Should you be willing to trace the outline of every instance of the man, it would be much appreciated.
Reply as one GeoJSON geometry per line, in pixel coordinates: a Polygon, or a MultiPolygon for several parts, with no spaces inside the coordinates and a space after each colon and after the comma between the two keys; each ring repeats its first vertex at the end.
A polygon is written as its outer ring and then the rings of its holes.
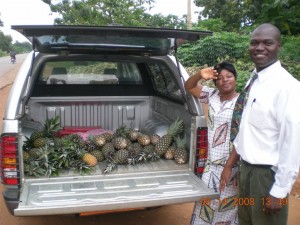
{"type": "Polygon", "coordinates": [[[248,94],[248,98],[243,110],[237,136],[233,139],[234,149],[224,168],[221,178],[220,187],[221,191],[228,183],[230,175],[230,169],[240,158],[239,175],[238,179],[239,189],[239,198],[236,202],[238,205],[238,215],[240,225],[287,225],[288,211],[288,195],[297,177],[299,171],[300,153],[300,115],[299,97],[300,83],[290,75],[281,65],[278,56],[281,45],[280,40],[280,33],[277,27],[267,23],[259,26],[252,33],[250,42],[249,51],[250,56],[255,65],[254,73],[259,76],[253,83],[248,94]]]}
{"type": "Polygon", "coordinates": [[[16,54],[15,51],[10,51],[11,62],[12,61],[14,60],[15,62],[16,58],[16,54]]]}

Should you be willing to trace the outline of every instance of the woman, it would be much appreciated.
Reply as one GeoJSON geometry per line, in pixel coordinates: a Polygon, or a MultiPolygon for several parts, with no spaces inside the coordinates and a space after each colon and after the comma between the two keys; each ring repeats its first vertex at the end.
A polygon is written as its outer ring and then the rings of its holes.
{"type": "MultiPolygon", "coordinates": [[[[217,192],[219,192],[219,187],[221,174],[232,149],[229,139],[232,114],[237,98],[239,94],[236,91],[236,82],[237,74],[233,65],[227,62],[223,62],[212,68],[206,68],[199,71],[188,79],[185,84],[185,88],[195,97],[198,97],[202,103],[208,104],[208,153],[208,157],[202,177],[202,179],[208,187],[213,189],[217,192]],[[215,83],[216,88],[211,88],[207,86],[203,86],[199,81],[202,79],[207,80],[213,79],[215,83]]],[[[191,225],[208,224],[225,224],[227,225],[238,224],[237,213],[237,206],[236,202],[237,196],[237,192],[232,179],[231,181],[220,194],[220,198],[216,199],[201,199],[195,205],[191,221],[191,225]]],[[[234,166],[232,174],[235,174],[238,168],[234,166]]]]}

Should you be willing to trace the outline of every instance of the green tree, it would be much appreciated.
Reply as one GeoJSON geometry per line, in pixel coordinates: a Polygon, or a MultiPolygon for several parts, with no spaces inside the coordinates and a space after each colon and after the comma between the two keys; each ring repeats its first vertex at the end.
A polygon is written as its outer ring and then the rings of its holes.
{"type": "MultiPolygon", "coordinates": [[[[3,27],[4,25],[3,21],[2,21],[0,17],[0,27],[3,27]]],[[[1,12],[0,15],[1,17],[1,12]]]]}
{"type": "Polygon", "coordinates": [[[31,43],[27,42],[20,42],[16,41],[12,46],[14,51],[18,53],[19,54],[29,52],[32,50],[32,46],[31,43]]]}
{"type": "Polygon", "coordinates": [[[57,3],[57,1],[45,0],[41,0],[49,5],[52,12],[59,13],[61,16],[61,18],[54,19],[56,24],[69,24],[92,25],[103,25],[116,24],[132,26],[140,26],[145,24],[143,18],[146,10],[146,6],[150,7],[155,0],[79,0],[75,1],[69,0],[62,0],[57,3]]]}
{"type": "Polygon", "coordinates": [[[9,52],[12,48],[12,37],[9,35],[5,35],[1,30],[0,33],[0,49],[5,52],[9,52]]]}
{"type": "Polygon", "coordinates": [[[216,0],[194,0],[195,4],[200,7],[204,8],[202,12],[200,12],[199,17],[209,18],[214,19],[220,19],[226,23],[226,31],[239,31],[247,27],[266,22],[270,22],[278,26],[283,34],[296,35],[300,33],[300,5],[298,0],[240,0],[236,1],[216,0]]]}
{"type": "Polygon", "coordinates": [[[263,6],[260,13],[255,21],[257,23],[262,23],[266,21],[270,22],[276,25],[276,26],[280,28],[280,29],[283,34],[292,35],[300,34],[300,5],[298,0],[265,0],[263,4],[263,6]]]}
{"type": "Polygon", "coordinates": [[[198,23],[193,26],[192,29],[197,30],[208,30],[214,32],[223,32],[227,30],[226,27],[226,23],[219,18],[215,19],[211,19],[199,20],[198,23]]]}
{"type": "Polygon", "coordinates": [[[151,14],[145,14],[144,16],[145,26],[152,27],[162,27],[169,28],[182,29],[186,29],[187,27],[187,23],[186,18],[179,18],[178,16],[170,14],[166,16],[164,16],[161,14],[149,15],[151,14]]]}
{"type": "Polygon", "coordinates": [[[235,31],[239,30],[240,27],[242,22],[243,15],[243,11],[241,1],[237,1],[215,0],[194,0],[196,6],[201,7],[203,7],[203,9],[199,14],[199,18],[203,17],[207,19],[220,19],[226,23],[226,30],[224,31],[235,31]]]}

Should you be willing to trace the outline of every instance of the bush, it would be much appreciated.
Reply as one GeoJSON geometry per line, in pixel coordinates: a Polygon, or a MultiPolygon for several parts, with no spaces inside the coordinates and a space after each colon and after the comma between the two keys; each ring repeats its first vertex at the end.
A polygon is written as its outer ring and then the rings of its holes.
{"type": "MultiPolygon", "coordinates": [[[[185,68],[186,67],[199,67],[212,66],[222,61],[226,60],[234,64],[238,73],[237,86],[237,90],[240,92],[243,88],[251,73],[254,68],[254,66],[250,58],[248,53],[249,39],[249,35],[241,35],[234,33],[222,32],[224,33],[216,33],[212,36],[207,37],[194,43],[188,43],[181,46],[178,50],[178,57],[185,68]]],[[[296,79],[300,80],[300,36],[282,36],[282,46],[279,57],[282,64],[296,79]]]]}
{"type": "Polygon", "coordinates": [[[198,41],[199,42],[186,44],[179,48],[178,52],[178,56],[183,64],[186,66],[205,65],[213,65],[220,62],[220,59],[228,58],[233,58],[238,59],[242,58],[249,59],[247,50],[249,41],[248,37],[244,35],[239,35],[236,33],[231,33],[225,32],[223,33],[217,33],[213,36],[210,36],[198,41]]]}
{"type": "Polygon", "coordinates": [[[300,36],[289,36],[285,37],[285,35],[282,39],[282,47],[280,53],[280,58],[285,61],[285,60],[290,61],[294,61],[298,63],[300,62],[300,36]]]}
{"type": "Polygon", "coordinates": [[[6,55],[8,54],[0,49],[0,57],[8,56],[6,55]]]}

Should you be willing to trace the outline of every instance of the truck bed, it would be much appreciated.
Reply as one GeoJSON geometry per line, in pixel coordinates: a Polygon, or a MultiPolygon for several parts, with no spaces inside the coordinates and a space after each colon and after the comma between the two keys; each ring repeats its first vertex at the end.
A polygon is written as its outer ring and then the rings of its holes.
{"type": "MultiPolygon", "coordinates": [[[[190,125],[191,117],[185,109],[183,105],[178,103],[167,100],[163,98],[150,96],[133,96],[129,97],[113,96],[107,97],[91,97],[82,99],[78,97],[62,97],[58,98],[44,97],[31,97],[28,103],[28,113],[24,120],[27,125],[29,120],[32,123],[38,123],[43,124],[45,120],[53,117],[59,115],[61,119],[61,127],[100,127],[106,130],[114,131],[119,127],[123,125],[149,134],[154,133],[161,135],[165,134],[169,125],[178,117],[183,120],[185,125],[190,125]]],[[[185,127],[188,132],[190,127],[185,127]]]]}

